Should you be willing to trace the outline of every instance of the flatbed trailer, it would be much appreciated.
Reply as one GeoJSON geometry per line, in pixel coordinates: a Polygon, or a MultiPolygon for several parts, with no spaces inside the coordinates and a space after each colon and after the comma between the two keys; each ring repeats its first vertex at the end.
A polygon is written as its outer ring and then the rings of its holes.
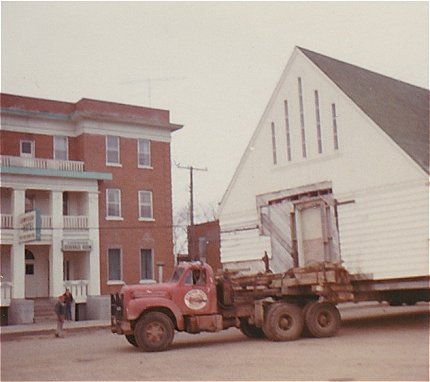
{"type": "Polygon", "coordinates": [[[425,276],[402,278],[396,278],[376,280],[358,275],[350,275],[350,280],[354,297],[354,302],[369,301],[387,302],[392,306],[399,306],[404,304],[409,305],[413,305],[421,301],[430,301],[430,276],[425,276]]]}

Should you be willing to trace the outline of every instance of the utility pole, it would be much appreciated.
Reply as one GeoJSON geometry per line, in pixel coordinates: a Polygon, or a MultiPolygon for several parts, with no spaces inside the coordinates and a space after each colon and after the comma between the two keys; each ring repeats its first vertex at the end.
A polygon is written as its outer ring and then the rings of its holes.
{"type": "Polygon", "coordinates": [[[176,163],[177,168],[190,170],[189,171],[190,175],[190,187],[189,185],[190,191],[190,226],[194,226],[194,203],[193,186],[194,188],[193,181],[193,171],[208,171],[208,169],[206,168],[199,168],[191,166],[182,166],[180,163],[176,163]]]}

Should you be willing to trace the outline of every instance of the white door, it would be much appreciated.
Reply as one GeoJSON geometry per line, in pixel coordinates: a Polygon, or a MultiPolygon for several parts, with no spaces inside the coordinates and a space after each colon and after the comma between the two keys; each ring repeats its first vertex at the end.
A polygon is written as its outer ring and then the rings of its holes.
{"type": "Polygon", "coordinates": [[[301,249],[304,265],[308,265],[325,261],[325,257],[324,242],[322,224],[321,209],[319,205],[316,205],[311,207],[302,209],[300,212],[301,232],[301,249]]]}
{"type": "Polygon", "coordinates": [[[318,197],[306,200],[296,202],[295,205],[297,243],[299,259],[299,266],[307,266],[313,263],[330,262],[336,263],[340,262],[340,258],[339,237],[336,219],[336,206],[334,198],[330,195],[323,195],[318,197]]]}
{"type": "Polygon", "coordinates": [[[37,297],[37,284],[35,264],[36,263],[34,254],[30,250],[25,250],[25,298],[33,298],[37,297]]]}

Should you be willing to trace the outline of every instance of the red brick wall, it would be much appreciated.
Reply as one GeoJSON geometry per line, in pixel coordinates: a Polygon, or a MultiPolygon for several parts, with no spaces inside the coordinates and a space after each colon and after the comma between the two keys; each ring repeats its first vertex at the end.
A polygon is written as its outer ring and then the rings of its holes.
{"type": "Polygon", "coordinates": [[[49,135],[16,132],[0,130],[0,139],[1,145],[0,154],[3,155],[16,156],[20,156],[20,140],[30,140],[35,142],[35,157],[47,159],[53,159],[53,137],[49,135]]]}
{"type": "MultiPolygon", "coordinates": [[[[120,155],[121,167],[105,166],[105,136],[88,135],[82,138],[81,144],[84,148],[84,155],[91,156],[87,153],[95,153],[85,161],[87,171],[100,171],[113,173],[113,180],[101,182],[99,188],[100,251],[101,265],[101,285],[102,293],[108,293],[112,290],[107,286],[108,276],[107,252],[109,248],[122,248],[123,280],[128,284],[140,282],[140,249],[154,249],[154,263],[161,261],[165,263],[164,272],[164,278],[169,277],[173,269],[172,212],[171,181],[170,143],[151,141],[151,162],[153,169],[144,169],[138,168],[137,145],[137,139],[120,138],[120,155]],[[106,192],[107,188],[119,188],[121,192],[121,213],[124,220],[118,221],[106,220],[106,192]],[[153,211],[154,221],[139,221],[138,202],[138,190],[148,190],[153,192],[153,211]]],[[[158,268],[154,266],[154,276],[158,280],[158,268]]]]}

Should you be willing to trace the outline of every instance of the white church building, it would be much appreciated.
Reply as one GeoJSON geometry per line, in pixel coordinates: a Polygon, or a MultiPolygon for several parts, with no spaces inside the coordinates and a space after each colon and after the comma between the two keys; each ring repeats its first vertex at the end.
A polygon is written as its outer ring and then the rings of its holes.
{"type": "Polygon", "coordinates": [[[221,258],[224,268],[248,269],[252,272],[264,270],[263,255],[268,253],[271,271],[281,272],[291,267],[326,261],[341,262],[350,272],[364,274],[375,279],[429,276],[429,91],[296,46],[287,64],[224,195],[218,212],[221,234],[221,258]]]}

